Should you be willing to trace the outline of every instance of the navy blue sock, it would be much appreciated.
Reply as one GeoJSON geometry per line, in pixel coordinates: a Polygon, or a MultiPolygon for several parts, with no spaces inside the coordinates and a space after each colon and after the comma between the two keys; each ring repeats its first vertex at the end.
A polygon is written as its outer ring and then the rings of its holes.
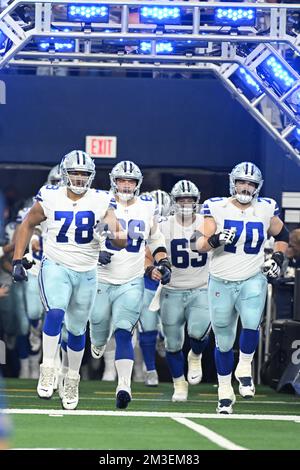
{"type": "Polygon", "coordinates": [[[55,336],[59,335],[61,331],[62,323],[64,316],[64,311],[60,309],[52,309],[48,311],[47,312],[44,324],[43,332],[49,336],[55,336]]]}
{"type": "Polygon", "coordinates": [[[134,360],[134,353],[132,343],[132,336],[130,332],[126,330],[122,329],[117,329],[114,334],[116,343],[116,347],[115,360],[126,359],[134,360]]]}
{"type": "Polygon", "coordinates": [[[172,377],[175,378],[181,377],[184,373],[184,358],[182,350],[175,352],[166,352],[166,358],[172,377]]]}
{"type": "Polygon", "coordinates": [[[30,350],[30,346],[29,342],[28,335],[19,335],[18,337],[17,335],[16,347],[18,352],[18,356],[20,359],[24,359],[28,358],[30,350]]]}
{"type": "Polygon", "coordinates": [[[217,372],[220,375],[228,375],[232,373],[234,362],[234,356],[232,348],[230,351],[226,352],[222,352],[217,348],[215,348],[215,361],[217,372]]]}
{"type": "Polygon", "coordinates": [[[242,329],[239,342],[240,348],[241,351],[246,354],[252,354],[256,349],[258,344],[259,338],[259,330],[242,329]]]}
{"type": "Polygon", "coordinates": [[[139,335],[139,342],[143,355],[144,361],[148,372],[149,371],[155,370],[155,364],[156,344],[157,332],[158,331],[154,330],[153,331],[145,332],[140,332],[139,335]]]}
{"type": "Polygon", "coordinates": [[[209,336],[207,336],[202,340],[198,340],[194,338],[190,337],[189,337],[191,349],[195,355],[199,355],[203,352],[207,345],[209,340],[209,336]]]}

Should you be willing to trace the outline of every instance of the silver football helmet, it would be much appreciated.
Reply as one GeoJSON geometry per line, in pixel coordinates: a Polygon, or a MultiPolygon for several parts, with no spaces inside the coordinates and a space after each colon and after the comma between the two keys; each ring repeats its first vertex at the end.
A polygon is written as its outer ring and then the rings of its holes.
{"type": "Polygon", "coordinates": [[[250,162],[242,162],[234,167],[229,175],[229,180],[230,186],[229,188],[231,196],[235,197],[241,204],[247,204],[258,197],[261,188],[263,184],[263,181],[261,172],[257,166],[250,162]],[[239,194],[236,189],[236,181],[240,181],[246,181],[254,183],[256,187],[252,194],[248,192],[244,191],[239,194]]]}
{"type": "Polygon", "coordinates": [[[140,168],[136,164],[131,161],[121,161],[114,166],[111,171],[109,175],[110,175],[111,188],[112,192],[116,195],[123,201],[129,201],[134,197],[139,195],[140,188],[143,178],[140,168]],[[131,179],[136,181],[136,186],[132,192],[119,192],[117,182],[118,177],[120,179],[131,179]]]}
{"type": "Polygon", "coordinates": [[[171,203],[171,199],[170,195],[166,192],[159,189],[155,190],[150,193],[151,197],[156,201],[158,210],[158,214],[161,216],[168,216],[170,213],[171,203]]]}
{"type": "Polygon", "coordinates": [[[78,194],[82,194],[86,192],[90,187],[95,176],[95,165],[90,155],[85,152],[78,150],[74,150],[64,156],[61,162],[60,167],[63,182],[73,193],[78,194]],[[79,172],[83,172],[86,174],[75,174],[79,172]]]}
{"type": "Polygon", "coordinates": [[[197,212],[198,208],[199,208],[200,194],[199,190],[196,185],[192,182],[188,180],[179,180],[174,186],[171,191],[171,197],[175,212],[185,216],[189,216],[197,212]],[[177,198],[183,198],[186,197],[193,198],[194,202],[191,204],[186,204],[182,205],[177,202],[177,198]]]}
{"type": "Polygon", "coordinates": [[[60,165],[58,164],[51,169],[48,175],[47,181],[46,184],[48,184],[58,186],[62,185],[63,181],[62,180],[62,176],[60,168],[60,165]]]}

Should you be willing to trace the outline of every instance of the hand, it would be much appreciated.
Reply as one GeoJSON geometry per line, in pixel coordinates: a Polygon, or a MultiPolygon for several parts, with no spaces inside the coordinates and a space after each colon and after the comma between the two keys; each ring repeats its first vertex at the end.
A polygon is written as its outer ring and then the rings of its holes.
{"type": "Polygon", "coordinates": [[[95,231],[102,237],[113,239],[115,238],[114,234],[109,228],[108,224],[104,223],[98,223],[95,228],[95,231]]]}
{"type": "Polygon", "coordinates": [[[284,256],[282,252],[274,252],[271,258],[264,262],[262,269],[263,274],[270,278],[274,279],[278,277],[279,276],[284,259],[284,256]]]}
{"type": "Polygon", "coordinates": [[[111,263],[111,258],[113,255],[114,254],[106,251],[100,251],[98,259],[98,263],[100,263],[100,265],[106,265],[110,263],[111,263]]]}
{"type": "Polygon", "coordinates": [[[231,229],[224,229],[220,232],[209,237],[208,240],[209,245],[213,248],[216,248],[223,245],[227,245],[232,243],[235,237],[236,232],[236,228],[232,227],[231,229]]]}
{"type": "Polygon", "coordinates": [[[192,251],[198,251],[196,245],[197,247],[197,243],[198,239],[202,237],[203,235],[199,230],[195,230],[190,238],[190,247],[192,251]]]}
{"type": "Polygon", "coordinates": [[[27,273],[22,263],[22,260],[14,260],[13,263],[13,270],[12,275],[14,282],[16,282],[27,281],[28,279],[27,273]]]}
{"type": "Polygon", "coordinates": [[[160,271],[153,265],[149,265],[145,270],[145,276],[147,276],[151,279],[155,281],[160,281],[162,276],[161,275],[160,271]]]}
{"type": "Polygon", "coordinates": [[[31,269],[34,264],[36,264],[36,263],[31,254],[27,253],[22,259],[22,263],[23,267],[27,270],[31,269]]]}
{"type": "Polygon", "coordinates": [[[170,282],[172,269],[171,270],[171,265],[168,259],[166,258],[159,260],[157,268],[161,275],[161,284],[164,285],[170,282]]]}

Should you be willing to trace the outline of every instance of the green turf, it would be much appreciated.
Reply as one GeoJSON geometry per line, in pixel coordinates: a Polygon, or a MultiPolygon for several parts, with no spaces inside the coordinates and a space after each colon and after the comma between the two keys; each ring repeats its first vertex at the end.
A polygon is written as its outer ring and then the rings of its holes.
{"type": "Polygon", "coordinates": [[[60,448],[120,450],[143,449],[184,449],[219,449],[216,445],[189,429],[168,418],[115,417],[95,416],[65,416],[61,417],[14,415],[15,436],[12,443],[13,447],[30,448],[60,448]]]}
{"type": "MultiPolygon", "coordinates": [[[[169,418],[160,417],[76,416],[51,417],[47,415],[19,415],[13,415],[15,435],[12,443],[13,447],[43,448],[120,449],[168,449],[172,450],[181,449],[191,450],[220,449],[217,445],[185,426],[169,418]]],[[[259,420],[205,419],[191,418],[194,422],[202,425],[228,439],[237,445],[250,449],[300,449],[300,423],[281,421],[259,420]]],[[[133,400],[128,407],[128,411],[200,413],[215,413],[217,401],[217,388],[209,383],[189,388],[189,400],[185,403],[172,403],[171,399],[173,388],[171,383],[164,383],[155,388],[146,387],[142,384],[133,383],[133,400]]],[[[300,420],[300,397],[288,394],[279,394],[267,387],[258,386],[255,400],[244,400],[237,395],[237,402],[234,406],[234,414],[298,415],[300,420]]],[[[51,400],[41,400],[36,395],[36,381],[30,380],[7,379],[4,393],[8,407],[12,408],[61,410],[61,403],[56,393],[51,400]]],[[[80,389],[80,402],[77,410],[115,410],[115,384],[97,381],[81,382],[80,389]]]]}
{"type": "Polygon", "coordinates": [[[261,421],[239,420],[219,420],[193,419],[194,422],[208,427],[212,430],[222,435],[236,444],[248,449],[265,450],[300,450],[300,423],[279,421],[261,421]]]}

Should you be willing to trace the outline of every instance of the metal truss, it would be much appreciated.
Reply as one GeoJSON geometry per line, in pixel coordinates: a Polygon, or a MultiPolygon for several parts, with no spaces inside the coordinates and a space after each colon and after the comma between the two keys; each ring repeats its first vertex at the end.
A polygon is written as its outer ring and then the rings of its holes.
{"type": "Polygon", "coordinates": [[[0,50],[0,69],[7,65],[22,67],[38,67],[42,66],[118,70],[126,69],[198,73],[209,71],[215,74],[230,92],[250,113],[282,146],[291,157],[300,165],[300,143],[295,132],[300,126],[300,76],[288,59],[294,54],[300,54],[300,5],[288,4],[218,3],[174,1],[153,1],[109,0],[102,3],[110,7],[109,23],[76,23],[67,21],[66,8],[68,4],[94,4],[89,0],[49,0],[39,3],[29,0],[16,0],[0,14],[0,29],[7,39],[0,50]],[[142,6],[177,6],[181,8],[184,20],[182,25],[161,25],[136,22],[136,10],[142,6]],[[218,8],[238,7],[256,9],[257,19],[254,27],[219,26],[214,23],[214,11],[218,8]],[[262,64],[272,56],[281,62],[293,78],[292,88],[284,92],[261,72],[262,64]],[[241,67],[256,84],[259,91],[253,96],[236,77],[241,67]],[[57,51],[53,44],[59,40],[74,40],[74,50],[66,52],[57,51]],[[175,50],[164,56],[157,52],[157,43],[172,40],[175,50]],[[48,52],[39,50],[38,42],[51,38],[48,52]],[[151,42],[150,54],[143,53],[140,48],[141,41],[151,42]]]}

